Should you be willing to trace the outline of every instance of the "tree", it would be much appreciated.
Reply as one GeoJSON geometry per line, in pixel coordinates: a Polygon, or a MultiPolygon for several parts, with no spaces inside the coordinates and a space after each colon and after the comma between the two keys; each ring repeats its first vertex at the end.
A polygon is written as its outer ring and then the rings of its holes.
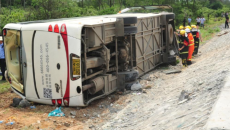
{"type": "Polygon", "coordinates": [[[211,4],[210,7],[211,8],[217,10],[218,9],[222,9],[223,8],[223,4],[222,6],[221,2],[215,2],[211,4]]]}

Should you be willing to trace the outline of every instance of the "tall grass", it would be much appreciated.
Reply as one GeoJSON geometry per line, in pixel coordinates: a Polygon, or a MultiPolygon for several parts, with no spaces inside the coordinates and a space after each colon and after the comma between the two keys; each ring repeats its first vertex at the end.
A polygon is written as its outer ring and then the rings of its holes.
{"type": "Polygon", "coordinates": [[[10,88],[10,84],[6,81],[2,81],[1,78],[2,80],[2,76],[0,76],[0,94],[5,92],[9,90],[10,88]]]}
{"type": "Polygon", "coordinates": [[[200,28],[201,34],[203,40],[204,41],[200,43],[202,44],[204,43],[208,40],[209,40],[214,36],[215,36],[216,33],[221,31],[220,27],[222,23],[223,25],[225,21],[225,18],[212,18],[208,21],[207,21],[204,28],[200,28]]]}

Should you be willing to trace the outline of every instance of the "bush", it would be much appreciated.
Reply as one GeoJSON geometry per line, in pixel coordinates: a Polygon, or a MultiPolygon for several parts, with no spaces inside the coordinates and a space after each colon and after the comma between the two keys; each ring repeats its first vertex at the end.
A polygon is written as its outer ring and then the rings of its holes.
{"type": "Polygon", "coordinates": [[[215,31],[212,29],[208,29],[208,33],[213,33],[215,31]]]}
{"type": "Polygon", "coordinates": [[[218,26],[215,30],[215,32],[220,32],[220,28],[218,26]]]}
{"type": "Polygon", "coordinates": [[[115,12],[113,7],[109,8],[107,8],[98,12],[99,15],[108,14],[115,14],[117,12],[115,12]]]}

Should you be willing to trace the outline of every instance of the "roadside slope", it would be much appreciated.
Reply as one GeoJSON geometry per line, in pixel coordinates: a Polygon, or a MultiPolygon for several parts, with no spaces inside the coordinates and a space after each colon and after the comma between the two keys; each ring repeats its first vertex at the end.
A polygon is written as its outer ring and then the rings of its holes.
{"type": "Polygon", "coordinates": [[[225,78],[229,73],[230,65],[230,33],[220,36],[216,36],[211,40],[207,43],[200,47],[200,52],[197,57],[193,60],[193,64],[187,68],[183,68],[181,73],[175,74],[167,75],[160,71],[156,70],[149,74],[155,76],[154,80],[148,82],[153,84],[151,90],[147,90],[147,94],[143,94],[131,96],[130,97],[128,102],[130,102],[123,110],[113,115],[111,119],[106,124],[102,126],[102,129],[166,129],[164,130],[182,129],[191,130],[203,128],[206,123],[211,111],[212,107],[216,100],[219,94],[221,89],[225,82],[225,78]],[[188,92],[191,99],[180,104],[178,100],[182,90],[184,90],[188,92]]]}

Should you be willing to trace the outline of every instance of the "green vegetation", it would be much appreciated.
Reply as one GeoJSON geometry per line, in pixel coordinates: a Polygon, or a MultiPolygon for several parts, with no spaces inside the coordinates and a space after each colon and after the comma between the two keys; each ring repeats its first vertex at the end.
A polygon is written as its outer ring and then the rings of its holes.
{"type": "Polygon", "coordinates": [[[217,32],[220,32],[220,30],[219,26],[224,23],[225,19],[226,18],[218,18],[220,19],[215,18],[211,18],[205,25],[205,26],[204,30],[203,28],[200,28],[200,29],[202,36],[203,42],[201,43],[203,43],[208,40],[212,38],[217,32]]]}
{"type": "MultiPolygon", "coordinates": [[[[5,92],[9,90],[10,88],[10,84],[6,81],[2,81],[0,80],[0,90],[0,94],[5,92]]],[[[0,79],[3,79],[2,78],[2,76],[0,76],[0,79]]]]}
{"type": "MultiPolygon", "coordinates": [[[[119,12],[119,10],[132,6],[157,5],[170,5],[173,7],[173,11],[176,15],[175,21],[177,26],[178,25],[182,24],[184,17],[188,18],[188,16],[191,16],[194,22],[197,16],[204,16],[208,21],[213,18],[221,17],[222,12],[230,12],[230,1],[228,0],[184,0],[141,0],[63,0],[18,0],[0,0],[0,30],[8,23],[16,22],[29,21],[49,19],[63,18],[84,16],[88,16],[109,14],[113,14],[119,12]]],[[[156,9],[152,11],[157,12],[156,9]]]]}
{"type": "Polygon", "coordinates": [[[180,62],[180,60],[178,59],[176,59],[176,64],[179,64],[180,62]]]}

